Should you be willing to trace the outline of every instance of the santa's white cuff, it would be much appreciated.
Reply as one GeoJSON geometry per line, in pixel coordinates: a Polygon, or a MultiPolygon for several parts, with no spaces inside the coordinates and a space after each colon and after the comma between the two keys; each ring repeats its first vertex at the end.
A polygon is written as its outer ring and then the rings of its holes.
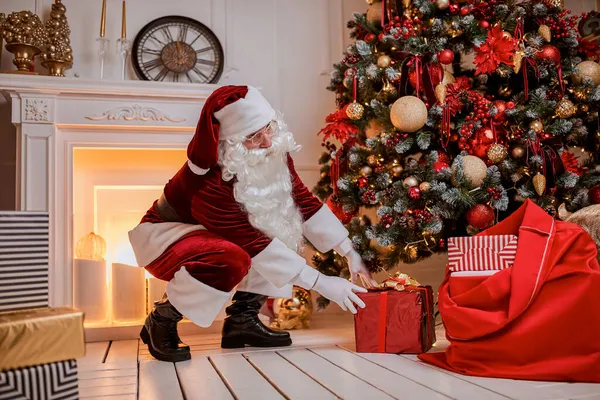
{"type": "Polygon", "coordinates": [[[256,271],[254,268],[250,268],[247,275],[245,277],[239,284],[236,289],[238,291],[242,291],[259,294],[270,297],[279,298],[290,298],[292,295],[292,284],[287,284],[280,288],[277,288],[256,271]]]}
{"type": "Polygon", "coordinates": [[[321,252],[326,252],[332,249],[347,238],[348,232],[344,226],[327,206],[323,205],[319,211],[303,223],[303,235],[321,252]]]}
{"type": "Polygon", "coordinates": [[[320,273],[315,269],[307,265],[305,266],[297,277],[295,277],[292,281],[293,284],[301,287],[310,291],[314,286],[320,273]]]}
{"type": "Polygon", "coordinates": [[[345,238],[342,242],[334,247],[335,251],[342,256],[346,256],[352,249],[353,251],[353,246],[351,241],[349,238],[345,238]]]}
{"type": "Polygon", "coordinates": [[[233,293],[233,290],[229,292],[220,291],[205,284],[192,277],[183,266],[179,271],[175,273],[174,278],[166,285],[166,292],[170,302],[180,313],[196,324],[202,327],[209,327],[213,322],[222,308],[229,299],[233,293]]]}
{"type": "Polygon", "coordinates": [[[306,260],[294,251],[290,249],[282,242],[275,237],[271,242],[264,250],[252,258],[251,263],[251,268],[255,269],[258,273],[277,288],[281,288],[292,281],[291,280],[299,274],[306,264],[306,260]]]}

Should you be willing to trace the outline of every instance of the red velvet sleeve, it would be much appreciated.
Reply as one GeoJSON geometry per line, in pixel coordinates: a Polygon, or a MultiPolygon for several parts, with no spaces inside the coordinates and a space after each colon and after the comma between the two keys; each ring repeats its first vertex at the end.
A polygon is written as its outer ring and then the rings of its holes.
{"type": "Polygon", "coordinates": [[[215,169],[207,174],[202,186],[191,199],[191,212],[193,217],[208,230],[241,247],[253,258],[270,244],[271,240],[251,225],[246,212],[244,212],[234,198],[232,182],[226,182],[221,179],[221,172],[215,169]]]}
{"type": "Polygon", "coordinates": [[[288,165],[293,186],[293,195],[295,202],[301,213],[305,221],[312,217],[323,205],[321,201],[314,196],[304,184],[297,173],[294,167],[294,163],[292,157],[288,153],[288,165]]]}

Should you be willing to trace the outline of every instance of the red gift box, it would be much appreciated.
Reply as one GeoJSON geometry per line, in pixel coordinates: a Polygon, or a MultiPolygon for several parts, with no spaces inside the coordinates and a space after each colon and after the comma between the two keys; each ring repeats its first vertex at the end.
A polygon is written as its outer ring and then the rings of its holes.
{"type": "Polygon", "coordinates": [[[357,294],[367,305],[363,310],[359,308],[355,318],[356,352],[367,353],[420,354],[428,351],[436,340],[435,333],[433,305],[433,292],[431,286],[404,286],[404,290],[371,290],[366,293],[357,294]]]}

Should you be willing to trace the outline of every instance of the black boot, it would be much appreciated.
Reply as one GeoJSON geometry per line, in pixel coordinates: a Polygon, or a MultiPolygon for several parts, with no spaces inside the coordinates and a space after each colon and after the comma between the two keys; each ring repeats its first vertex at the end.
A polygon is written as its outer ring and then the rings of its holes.
{"type": "Polygon", "coordinates": [[[237,291],[233,297],[233,303],[225,309],[228,316],[225,320],[223,326],[221,348],[240,348],[246,345],[257,347],[278,347],[291,345],[292,341],[288,332],[275,331],[265,326],[258,317],[259,310],[267,297],[257,294],[237,291]]]}
{"type": "Polygon", "coordinates": [[[141,331],[140,336],[143,342],[148,345],[149,352],[155,358],[162,361],[173,362],[185,361],[191,358],[190,347],[181,342],[178,335],[177,328],[177,323],[183,318],[182,314],[178,312],[165,296],[162,300],[154,303],[154,310],[149,314],[141,331]]]}

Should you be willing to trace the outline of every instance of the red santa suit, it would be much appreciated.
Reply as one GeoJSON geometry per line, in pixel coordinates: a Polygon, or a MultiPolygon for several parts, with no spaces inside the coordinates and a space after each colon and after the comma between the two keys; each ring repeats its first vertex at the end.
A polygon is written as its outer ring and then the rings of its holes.
{"type": "Polygon", "coordinates": [[[596,246],[590,236],[580,227],[572,223],[556,221],[535,204],[529,200],[510,217],[479,235],[497,235],[510,234],[518,236],[518,246],[513,266],[489,276],[453,276],[448,273],[439,290],[439,308],[450,344],[444,353],[432,353],[419,355],[421,360],[458,373],[478,376],[536,380],[600,382],[600,341],[597,336],[600,331],[600,267],[596,259],[596,246]]]}
{"type": "MultiPolygon", "coordinates": [[[[256,89],[249,87],[227,87],[219,88],[207,101],[204,107],[194,136],[188,147],[188,161],[165,186],[163,196],[153,204],[137,227],[128,233],[138,264],[157,278],[168,281],[166,292],[170,301],[177,310],[200,326],[210,326],[217,314],[232,294],[234,289],[278,297],[290,297],[293,279],[301,273],[306,265],[306,260],[278,239],[271,239],[254,227],[249,221],[248,215],[234,197],[234,181],[224,181],[218,162],[218,141],[231,136],[246,136],[268,125],[275,117],[275,111],[256,89]]],[[[332,212],[310,193],[295,171],[292,158],[288,155],[287,160],[292,188],[292,197],[303,218],[302,233],[318,250],[324,252],[348,242],[348,232],[332,212]]]]}

